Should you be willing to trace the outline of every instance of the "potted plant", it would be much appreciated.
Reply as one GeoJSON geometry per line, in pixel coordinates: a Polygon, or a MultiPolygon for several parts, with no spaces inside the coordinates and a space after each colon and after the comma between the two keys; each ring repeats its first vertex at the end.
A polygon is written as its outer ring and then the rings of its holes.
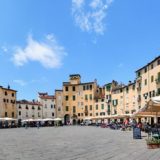
{"type": "Polygon", "coordinates": [[[146,141],[148,149],[153,149],[160,148],[160,139],[158,139],[151,137],[153,138],[148,138],[146,141]]]}

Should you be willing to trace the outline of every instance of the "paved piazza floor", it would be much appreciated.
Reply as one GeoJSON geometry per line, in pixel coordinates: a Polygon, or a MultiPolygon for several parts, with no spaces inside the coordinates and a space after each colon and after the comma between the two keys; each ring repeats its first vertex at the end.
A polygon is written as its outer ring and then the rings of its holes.
{"type": "Polygon", "coordinates": [[[14,129],[6,129],[0,130],[0,160],[160,160],[160,149],[148,150],[145,143],[145,137],[141,140],[133,140],[132,136],[132,132],[114,131],[114,130],[98,128],[99,127],[88,127],[68,126],[70,127],[46,128],[39,128],[41,129],[34,128],[24,129],[26,128],[14,129]]]}

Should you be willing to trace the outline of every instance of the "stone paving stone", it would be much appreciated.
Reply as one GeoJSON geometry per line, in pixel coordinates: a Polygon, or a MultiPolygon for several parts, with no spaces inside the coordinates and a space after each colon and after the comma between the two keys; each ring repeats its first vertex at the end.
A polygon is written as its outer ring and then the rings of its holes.
{"type": "Polygon", "coordinates": [[[47,128],[49,127],[39,129],[35,128],[30,128],[26,129],[22,128],[18,129],[4,129],[0,130],[0,160],[160,160],[160,149],[148,150],[146,145],[145,138],[138,140],[134,140],[131,132],[127,131],[127,132],[104,129],[97,127],[89,127],[71,126],[66,127],[47,128]]]}

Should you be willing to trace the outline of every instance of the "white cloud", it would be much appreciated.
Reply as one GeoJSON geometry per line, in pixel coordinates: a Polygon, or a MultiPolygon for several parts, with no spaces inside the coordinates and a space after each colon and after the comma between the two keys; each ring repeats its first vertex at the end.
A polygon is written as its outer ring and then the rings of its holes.
{"type": "Polygon", "coordinates": [[[40,79],[32,79],[27,81],[20,79],[13,80],[13,83],[17,84],[23,87],[24,86],[33,84],[37,83],[35,84],[40,83],[44,83],[48,82],[48,79],[47,78],[43,76],[43,77],[38,78],[40,79]]]}
{"type": "Polygon", "coordinates": [[[72,0],[72,14],[74,18],[76,25],[79,26],[82,31],[93,32],[100,34],[103,34],[105,29],[105,25],[104,20],[105,19],[107,10],[110,5],[113,1],[114,0],[72,0]]]}
{"type": "Polygon", "coordinates": [[[6,52],[4,53],[8,52],[8,48],[6,46],[2,46],[1,48],[3,52],[6,52]]]}
{"type": "Polygon", "coordinates": [[[49,68],[57,68],[61,66],[62,64],[62,60],[63,58],[66,54],[64,47],[60,46],[57,42],[55,38],[52,34],[48,34],[43,41],[38,41],[33,39],[31,35],[28,36],[27,40],[27,44],[24,48],[20,47],[21,46],[16,47],[13,57],[13,62],[18,66],[22,66],[26,63],[30,61],[36,61],[42,64],[44,67],[49,68]]]}
{"type": "Polygon", "coordinates": [[[25,80],[16,79],[18,80],[13,80],[13,82],[21,86],[23,86],[27,85],[27,82],[23,81],[25,80]]]}

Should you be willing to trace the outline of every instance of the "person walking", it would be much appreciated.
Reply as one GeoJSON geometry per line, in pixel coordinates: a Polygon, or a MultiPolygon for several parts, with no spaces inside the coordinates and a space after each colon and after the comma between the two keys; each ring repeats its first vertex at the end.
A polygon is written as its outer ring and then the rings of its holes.
{"type": "Polygon", "coordinates": [[[37,125],[37,129],[39,129],[39,125],[40,127],[38,120],[36,124],[37,125]]]}

